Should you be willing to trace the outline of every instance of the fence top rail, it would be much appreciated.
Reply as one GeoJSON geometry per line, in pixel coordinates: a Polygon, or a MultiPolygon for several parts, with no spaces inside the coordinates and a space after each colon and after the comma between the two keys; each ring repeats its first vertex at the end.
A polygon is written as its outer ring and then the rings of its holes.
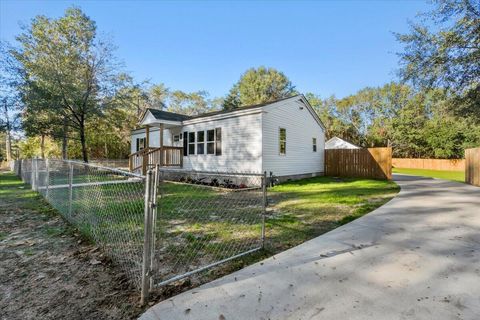
{"type": "MultiPolygon", "coordinates": [[[[214,171],[198,170],[194,170],[171,168],[160,167],[160,171],[169,172],[173,172],[187,174],[189,173],[194,174],[204,174],[222,176],[241,176],[262,177],[265,175],[263,173],[253,172],[232,172],[214,171]]],[[[75,164],[77,165],[88,166],[94,168],[115,172],[122,175],[145,179],[144,175],[126,171],[120,169],[103,166],[96,164],[88,163],[78,160],[49,159],[47,160],[51,161],[55,161],[75,164]]],[[[22,159],[27,160],[31,161],[36,159],[34,158],[32,159],[22,159]]]]}
{"type": "MultiPolygon", "coordinates": [[[[69,163],[77,165],[87,166],[93,168],[104,170],[120,174],[124,176],[126,176],[144,179],[146,177],[145,176],[138,174],[118,169],[99,165],[95,164],[88,163],[76,160],[51,159],[43,159],[43,160],[55,161],[60,162],[69,163]]],[[[36,160],[34,159],[24,159],[27,160],[36,160]]],[[[38,160],[42,160],[42,159],[38,159],[38,160]]]]}
{"type": "Polygon", "coordinates": [[[265,175],[262,173],[255,172],[251,173],[247,172],[233,172],[211,171],[205,171],[181,169],[171,168],[160,167],[160,171],[169,172],[174,172],[188,174],[188,173],[195,174],[206,174],[210,175],[227,176],[244,176],[261,177],[265,175]]]}

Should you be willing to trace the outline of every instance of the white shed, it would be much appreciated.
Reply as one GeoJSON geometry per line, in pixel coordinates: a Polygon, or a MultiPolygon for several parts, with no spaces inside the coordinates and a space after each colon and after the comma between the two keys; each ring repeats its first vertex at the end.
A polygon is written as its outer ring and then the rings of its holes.
{"type": "Polygon", "coordinates": [[[218,111],[195,116],[189,116],[153,109],[147,109],[140,122],[142,128],[132,131],[131,140],[131,171],[140,170],[144,154],[151,162],[154,158],[160,165],[180,167],[189,170],[227,172],[271,172],[282,179],[316,176],[324,174],[325,127],[303,94],[259,105],[240,107],[230,111],[218,111]],[[156,152],[158,157],[152,157],[156,152]]]}
{"type": "Polygon", "coordinates": [[[361,148],[357,146],[340,138],[336,137],[334,137],[330,139],[325,143],[325,149],[359,149],[361,148]]]}

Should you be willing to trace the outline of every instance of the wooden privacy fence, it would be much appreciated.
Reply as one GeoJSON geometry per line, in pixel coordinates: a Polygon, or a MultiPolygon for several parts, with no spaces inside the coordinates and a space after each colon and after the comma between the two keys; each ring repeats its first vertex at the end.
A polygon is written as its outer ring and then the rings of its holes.
{"type": "Polygon", "coordinates": [[[474,148],[470,149],[465,149],[465,182],[476,186],[480,186],[480,148],[474,148]]]}
{"type": "Polygon", "coordinates": [[[421,169],[436,170],[459,171],[464,171],[465,167],[465,159],[429,159],[407,158],[392,158],[392,166],[395,168],[421,169]]]}
{"type": "Polygon", "coordinates": [[[351,177],[357,177],[392,180],[392,148],[369,148],[367,149],[329,149],[325,150],[325,174],[328,176],[351,177]]]}

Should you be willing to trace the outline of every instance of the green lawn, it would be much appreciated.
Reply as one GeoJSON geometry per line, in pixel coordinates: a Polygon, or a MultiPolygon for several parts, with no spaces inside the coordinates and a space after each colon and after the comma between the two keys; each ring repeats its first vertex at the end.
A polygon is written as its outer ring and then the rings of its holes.
{"type": "MultiPolygon", "coordinates": [[[[158,269],[154,276],[156,280],[165,280],[171,277],[229,257],[261,245],[262,197],[260,190],[233,190],[176,182],[162,182],[159,198],[156,231],[156,253],[155,258],[158,269]]],[[[283,184],[268,189],[269,207],[266,219],[266,238],[265,249],[222,266],[223,274],[287,249],[351,221],[373,210],[390,200],[400,190],[394,182],[362,179],[317,177],[283,184]]],[[[99,244],[114,261],[138,279],[143,243],[143,182],[133,182],[90,186],[77,186],[73,188],[71,209],[67,200],[69,196],[68,188],[64,186],[49,189],[49,202],[87,237],[99,244]]],[[[0,195],[32,198],[26,203],[46,203],[36,193],[29,190],[12,174],[2,174],[2,181],[10,186],[0,191],[0,195]]],[[[75,182],[94,182],[88,176],[75,182]]]]}
{"type": "Polygon", "coordinates": [[[286,183],[273,187],[269,195],[274,203],[274,215],[267,220],[267,236],[270,249],[274,253],[303,242],[351,221],[379,207],[387,202],[398,193],[399,188],[394,182],[364,179],[344,178],[316,177],[293,182],[286,183]]]}
{"type": "Polygon", "coordinates": [[[456,181],[461,182],[465,182],[465,175],[464,171],[447,171],[437,170],[417,169],[395,168],[393,168],[393,173],[396,173],[412,175],[442,179],[456,181]]]}

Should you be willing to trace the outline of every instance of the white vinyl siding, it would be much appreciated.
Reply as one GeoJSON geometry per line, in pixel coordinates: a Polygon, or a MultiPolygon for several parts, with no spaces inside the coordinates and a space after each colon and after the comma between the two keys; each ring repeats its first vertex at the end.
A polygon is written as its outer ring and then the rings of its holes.
{"type": "Polygon", "coordinates": [[[294,101],[265,106],[262,119],[263,123],[263,170],[268,172],[272,171],[275,176],[283,176],[324,172],[324,148],[325,138],[323,129],[312,115],[306,106],[294,101]],[[286,129],[286,150],[285,154],[281,154],[280,149],[280,128],[286,129]],[[314,137],[316,140],[317,148],[317,152],[312,152],[312,142],[314,137]]]}
{"type": "MultiPolygon", "coordinates": [[[[159,128],[151,127],[150,130],[150,139],[149,143],[150,147],[160,147],[160,132],[159,128]]],[[[131,138],[131,153],[136,153],[136,144],[137,138],[146,138],[145,128],[140,130],[137,130],[132,133],[131,138]]],[[[181,131],[176,132],[173,128],[172,130],[168,129],[164,129],[164,146],[171,146],[173,139],[172,132],[173,130],[177,135],[181,131]]],[[[172,145],[180,146],[178,141],[172,145]]]]}
{"type": "Polygon", "coordinates": [[[253,172],[260,173],[262,166],[262,144],[261,113],[239,116],[218,120],[207,121],[194,124],[184,125],[182,129],[183,132],[192,132],[205,131],[205,137],[204,142],[205,146],[205,150],[204,154],[197,154],[184,157],[184,169],[191,170],[216,171],[253,172]],[[207,149],[207,131],[221,127],[221,155],[212,154],[208,154],[207,149]]]}
{"type": "MultiPolygon", "coordinates": [[[[224,116],[216,115],[211,118],[202,118],[184,121],[184,125],[164,130],[164,146],[172,145],[181,147],[188,136],[183,136],[181,141],[173,141],[173,135],[195,132],[194,154],[183,157],[183,169],[188,170],[250,172],[272,172],[277,176],[283,176],[320,173],[324,173],[324,157],[325,139],[324,130],[312,113],[309,107],[297,101],[299,99],[291,99],[262,107],[255,110],[249,110],[247,114],[228,115],[224,116]],[[198,145],[197,136],[199,131],[204,131],[203,148],[205,153],[197,154],[198,145]],[[285,129],[285,154],[280,155],[280,128],[285,129]],[[209,130],[215,130],[215,142],[209,137],[209,130]],[[221,129],[221,141],[217,141],[217,129],[221,129]],[[213,142],[215,147],[215,152],[211,154],[213,142]],[[316,153],[313,146],[316,142],[317,148],[316,153]],[[222,151],[220,156],[217,151],[222,151]]],[[[159,147],[159,128],[151,128],[150,147],[159,147]]],[[[145,130],[137,130],[132,133],[132,153],[134,152],[136,139],[145,137],[145,130]]]]}

